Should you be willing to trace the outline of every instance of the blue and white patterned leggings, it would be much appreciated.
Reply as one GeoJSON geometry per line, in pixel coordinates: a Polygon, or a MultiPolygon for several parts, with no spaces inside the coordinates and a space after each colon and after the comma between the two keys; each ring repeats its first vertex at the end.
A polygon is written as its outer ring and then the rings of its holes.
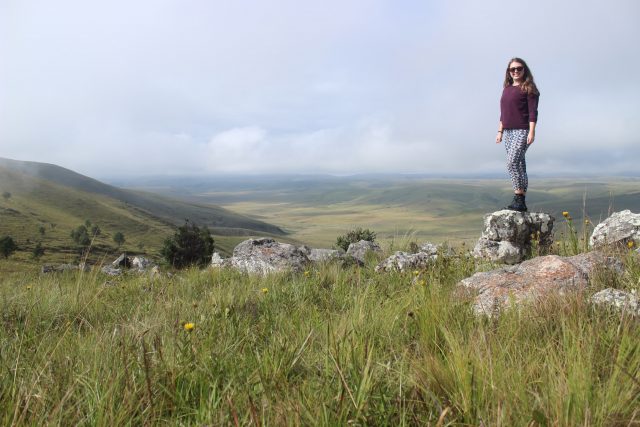
{"type": "Polygon", "coordinates": [[[528,187],[528,178],[526,170],[525,154],[528,148],[527,141],[529,130],[523,129],[503,129],[504,144],[507,152],[507,169],[510,175],[514,190],[522,190],[526,191],[528,187]]]}

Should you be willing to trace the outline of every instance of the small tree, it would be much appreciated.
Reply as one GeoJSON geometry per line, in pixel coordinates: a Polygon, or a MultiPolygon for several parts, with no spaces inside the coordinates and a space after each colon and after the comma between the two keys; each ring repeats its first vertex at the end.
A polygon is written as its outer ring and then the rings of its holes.
{"type": "Polygon", "coordinates": [[[46,229],[44,225],[40,225],[38,229],[39,233],[44,236],[46,231],[46,229]]]}
{"type": "Polygon", "coordinates": [[[3,191],[2,197],[6,200],[10,199],[12,195],[10,192],[6,191],[4,193],[3,191]]]}
{"type": "Polygon", "coordinates": [[[200,228],[187,220],[184,225],[179,228],[172,238],[167,238],[164,243],[161,253],[166,260],[176,268],[183,268],[192,265],[196,265],[201,266],[206,265],[209,261],[214,249],[214,241],[207,227],[200,228]]]}
{"type": "Polygon", "coordinates": [[[0,254],[5,258],[7,258],[18,249],[18,247],[14,240],[9,236],[4,236],[0,238],[0,254]]]}
{"type": "Polygon", "coordinates": [[[124,244],[126,240],[124,234],[121,232],[116,232],[113,236],[113,241],[118,245],[118,249],[119,248],[124,244]]]}
{"type": "Polygon", "coordinates": [[[44,255],[45,251],[44,247],[42,246],[41,242],[38,242],[35,246],[32,251],[32,256],[34,259],[38,259],[44,255]]]}
{"type": "Polygon", "coordinates": [[[376,238],[376,233],[368,229],[363,229],[359,227],[355,229],[350,231],[346,234],[338,237],[336,242],[336,246],[346,251],[351,243],[355,243],[364,240],[374,242],[376,238]]]}
{"type": "Polygon", "coordinates": [[[100,236],[101,234],[101,230],[99,226],[97,225],[93,225],[91,228],[91,235],[94,237],[100,236]]]}
{"type": "Polygon", "coordinates": [[[91,241],[88,231],[85,225],[79,225],[76,229],[72,230],[71,235],[72,239],[80,246],[85,247],[90,245],[91,241]]]}

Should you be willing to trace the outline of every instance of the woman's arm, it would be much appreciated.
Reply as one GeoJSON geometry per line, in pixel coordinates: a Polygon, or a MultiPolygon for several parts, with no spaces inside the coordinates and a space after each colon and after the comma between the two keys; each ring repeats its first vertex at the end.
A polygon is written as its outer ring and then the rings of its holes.
{"type": "Polygon", "coordinates": [[[502,121],[499,122],[498,132],[496,138],[496,144],[498,144],[500,143],[502,139],[503,127],[502,121]]]}
{"type": "Polygon", "coordinates": [[[535,139],[535,132],[536,122],[529,122],[529,132],[527,138],[527,145],[532,145],[535,139]]]}

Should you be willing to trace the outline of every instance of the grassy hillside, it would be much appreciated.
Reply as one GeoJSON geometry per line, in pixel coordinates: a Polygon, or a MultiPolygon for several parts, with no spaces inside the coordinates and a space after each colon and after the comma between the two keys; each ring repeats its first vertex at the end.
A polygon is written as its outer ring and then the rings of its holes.
{"type": "Polygon", "coordinates": [[[217,247],[223,252],[229,252],[237,242],[249,235],[283,235],[278,227],[239,215],[218,207],[182,202],[151,194],[126,191],[96,181],[57,166],[0,159],[0,193],[11,193],[0,199],[0,236],[11,235],[20,247],[20,251],[12,257],[13,264],[5,265],[4,271],[11,269],[19,270],[32,262],[30,258],[32,250],[39,241],[45,247],[45,256],[38,262],[77,262],[79,251],[70,236],[71,231],[88,220],[100,228],[101,233],[94,241],[91,253],[95,262],[105,257],[109,260],[120,250],[137,253],[144,253],[156,257],[164,239],[173,234],[176,225],[180,225],[187,219],[200,225],[207,225],[213,231],[217,247]],[[116,231],[125,234],[126,243],[119,249],[112,239],[116,231]]]}
{"type": "Polygon", "coordinates": [[[113,278],[97,272],[50,275],[29,274],[12,278],[0,275],[0,301],[2,305],[0,362],[6,371],[0,378],[0,424],[5,425],[243,425],[400,426],[637,426],[640,422],[640,323],[627,313],[594,309],[588,297],[608,286],[637,291],[640,267],[635,253],[621,254],[625,264],[624,275],[598,274],[585,291],[505,311],[491,319],[474,316],[469,298],[455,289],[457,281],[489,266],[465,256],[440,257],[436,263],[419,272],[376,274],[372,258],[365,267],[313,266],[303,273],[258,277],[227,270],[191,270],[155,278],[137,274],[113,278]]]}

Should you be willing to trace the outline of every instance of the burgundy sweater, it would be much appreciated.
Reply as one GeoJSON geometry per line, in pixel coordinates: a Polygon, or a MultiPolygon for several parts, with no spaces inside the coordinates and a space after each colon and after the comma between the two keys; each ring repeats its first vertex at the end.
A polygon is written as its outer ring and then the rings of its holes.
{"type": "Polygon", "coordinates": [[[519,86],[508,86],[504,88],[500,103],[501,113],[500,120],[504,129],[529,129],[529,122],[537,122],[538,110],[538,105],[539,95],[529,95],[525,92],[521,91],[519,86]]]}

